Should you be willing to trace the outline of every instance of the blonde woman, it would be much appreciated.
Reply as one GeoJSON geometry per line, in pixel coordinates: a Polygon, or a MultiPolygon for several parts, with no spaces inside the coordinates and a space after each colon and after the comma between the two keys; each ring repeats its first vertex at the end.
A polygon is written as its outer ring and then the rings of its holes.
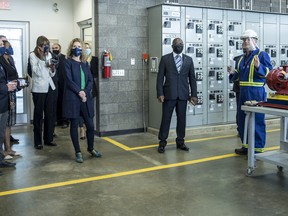
{"type": "Polygon", "coordinates": [[[78,133],[79,120],[82,116],[86,126],[87,142],[87,151],[94,157],[101,157],[101,153],[94,149],[94,125],[93,121],[94,113],[93,105],[91,96],[91,92],[93,80],[88,62],[86,60],[85,49],[84,45],[80,38],[75,38],[70,42],[67,53],[67,58],[64,63],[65,69],[65,82],[64,86],[63,107],[63,116],[70,119],[70,136],[74,147],[76,158],[76,162],[83,163],[83,159],[79,144],[78,133]]]}

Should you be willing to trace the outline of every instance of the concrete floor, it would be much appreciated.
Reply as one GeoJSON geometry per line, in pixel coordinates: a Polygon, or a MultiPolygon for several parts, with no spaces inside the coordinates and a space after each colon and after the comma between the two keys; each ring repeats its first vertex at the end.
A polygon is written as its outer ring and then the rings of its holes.
{"type": "MultiPolygon", "coordinates": [[[[33,149],[32,126],[18,126],[13,128],[13,136],[20,139],[20,144],[14,145],[14,149],[23,155],[12,160],[17,163],[16,169],[1,169],[3,174],[0,178],[0,215],[10,216],[71,216],[97,215],[102,216],[221,216],[265,215],[287,215],[288,209],[288,191],[287,170],[279,174],[275,165],[258,161],[254,176],[246,177],[247,158],[233,154],[235,148],[240,147],[240,141],[235,131],[197,135],[189,132],[186,137],[186,143],[190,148],[190,152],[175,150],[174,136],[170,138],[165,154],[160,154],[156,152],[157,136],[149,133],[145,133],[108,137],[112,140],[95,137],[96,149],[103,153],[103,158],[91,158],[86,151],[86,141],[81,141],[82,151],[84,155],[84,164],[79,164],[74,161],[74,154],[69,135],[69,129],[56,128],[57,135],[56,140],[58,147],[46,147],[42,150],[33,149]]],[[[279,146],[279,130],[267,133],[267,147],[279,146]]]]}

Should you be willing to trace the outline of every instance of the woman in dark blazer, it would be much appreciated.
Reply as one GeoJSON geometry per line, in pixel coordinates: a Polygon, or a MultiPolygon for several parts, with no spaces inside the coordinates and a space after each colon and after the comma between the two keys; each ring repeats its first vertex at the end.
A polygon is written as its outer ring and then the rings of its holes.
{"type": "Polygon", "coordinates": [[[64,63],[65,67],[65,75],[63,103],[63,116],[70,119],[70,134],[73,145],[75,150],[76,158],[76,162],[81,163],[83,162],[83,158],[81,153],[78,136],[78,132],[79,118],[83,117],[87,129],[86,133],[87,137],[87,151],[94,157],[101,157],[101,153],[95,150],[94,149],[94,125],[93,121],[94,113],[91,95],[93,80],[89,65],[86,60],[85,49],[83,42],[78,38],[74,38],[70,43],[67,53],[67,58],[64,63]]]}

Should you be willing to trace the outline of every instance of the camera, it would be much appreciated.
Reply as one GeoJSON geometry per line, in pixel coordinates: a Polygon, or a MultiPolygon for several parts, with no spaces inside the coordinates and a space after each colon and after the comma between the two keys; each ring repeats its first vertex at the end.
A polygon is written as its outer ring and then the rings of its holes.
{"type": "Polygon", "coordinates": [[[29,82],[28,77],[24,78],[18,78],[17,81],[17,88],[21,88],[28,87],[29,86],[29,82]]]}
{"type": "Polygon", "coordinates": [[[49,59],[49,64],[52,65],[57,66],[59,63],[59,57],[53,53],[51,52],[52,57],[53,58],[49,59]]]}

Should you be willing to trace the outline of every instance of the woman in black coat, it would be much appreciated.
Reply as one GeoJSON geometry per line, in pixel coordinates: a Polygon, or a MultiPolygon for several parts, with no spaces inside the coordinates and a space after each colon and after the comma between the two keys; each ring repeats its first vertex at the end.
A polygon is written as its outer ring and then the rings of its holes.
{"type": "Polygon", "coordinates": [[[65,67],[65,75],[63,103],[63,116],[70,119],[70,134],[73,145],[75,150],[76,158],[76,162],[81,163],[83,162],[83,158],[81,153],[78,136],[78,130],[79,120],[82,116],[87,129],[86,133],[87,137],[87,151],[94,157],[101,157],[101,153],[95,150],[94,149],[94,125],[93,121],[94,113],[92,100],[91,95],[93,80],[89,65],[86,60],[85,50],[83,43],[80,38],[74,38],[70,43],[67,53],[67,58],[64,63],[65,67]]]}

